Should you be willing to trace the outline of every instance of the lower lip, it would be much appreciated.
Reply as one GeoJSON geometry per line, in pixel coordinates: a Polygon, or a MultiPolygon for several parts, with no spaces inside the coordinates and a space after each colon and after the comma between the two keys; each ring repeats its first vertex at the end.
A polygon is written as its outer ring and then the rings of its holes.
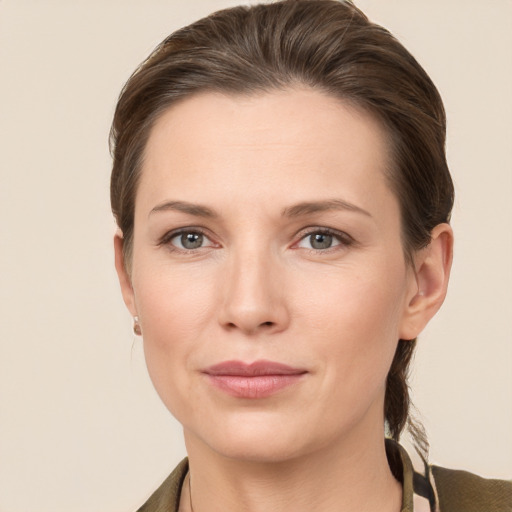
{"type": "Polygon", "coordinates": [[[208,375],[210,382],[215,386],[230,395],[240,398],[255,399],[269,397],[290,386],[297,383],[303,378],[304,374],[299,374],[247,376],[227,375],[208,375]]]}

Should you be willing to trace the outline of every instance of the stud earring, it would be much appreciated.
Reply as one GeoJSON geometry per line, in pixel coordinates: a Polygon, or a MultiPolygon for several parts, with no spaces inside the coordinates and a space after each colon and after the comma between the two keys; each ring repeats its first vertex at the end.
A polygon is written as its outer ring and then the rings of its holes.
{"type": "Polygon", "coordinates": [[[133,327],[133,331],[135,335],[140,336],[142,335],[142,332],[141,327],[139,322],[139,318],[138,316],[134,316],[133,320],[134,322],[133,327]]]}

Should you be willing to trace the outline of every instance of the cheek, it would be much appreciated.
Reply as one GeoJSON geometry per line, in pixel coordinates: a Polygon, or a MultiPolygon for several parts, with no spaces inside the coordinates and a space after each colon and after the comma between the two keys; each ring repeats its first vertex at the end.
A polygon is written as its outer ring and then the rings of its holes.
{"type": "Polygon", "coordinates": [[[134,277],[134,285],[137,308],[145,331],[157,343],[162,343],[162,351],[166,345],[172,345],[180,340],[190,339],[203,329],[204,325],[211,318],[215,287],[205,271],[198,271],[194,268],[183,269],[179,267],[175,268],[169,265],[152,263],[146,266],[140,265],[138,274],[134,277]]]}
{"type": "Polygon", "coordinates": [[[375,393],[385,386],[386,378],[399,338],[398,334],[404,294],[404,274],[401,268],[387,267],[388,273],[377,270],[374,265],[372,272],[358,273],[354,270],[344,276],[338,275],[334,286],[332,280],[318,281],[314,291],[310,290],[307,300],[304,304],[305,325],[309,326],[311,337],[315,342],[317,349],[322,352],[322,359],[326,367],[326,385],[337,389],[338,398],[342,395],[347,400],[360,397],[362,392],[375,393]],[[336,387],[340,382],[344,385],[336,387]]]}
{"type": "Polygon", "coordinates": [[[333,329],[339,331],[343,338],[361,342],[367,333],[369,343],[375,335],[383,341],[398,334],[399,320],[403,306],[405,290],[405,272],[401,266],[380,264],[381,269],[373,261],[368,264],[343,268],[330,274],[316,274],[313,287],[306,276],[302,287],[302,303],[301,309],[313,328],[319,331],[333,329]]]}
{"type": "Polygon", "coordinates": [[[178,397],[189,394],[187,374],[193,362],[193,357],[205,336],[214,314],[212,306],[215,302],[215,289],[207,279],[191,279],[189,273],[175,272],[153,266],[147,273],[141,267],[134,283],[137,307],[142,324],[144,350],[148,371],[154,386],[162,400],[173,413],[179,408],[178,397]]]}

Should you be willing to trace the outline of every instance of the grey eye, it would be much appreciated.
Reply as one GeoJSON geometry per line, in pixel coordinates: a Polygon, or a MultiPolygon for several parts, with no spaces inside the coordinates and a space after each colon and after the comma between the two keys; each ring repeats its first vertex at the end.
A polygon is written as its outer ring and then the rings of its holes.
{"type": "Polygon", "coordinates": [[[181,249],[191,250],[196,249],[202,247],[204,242],[205,238],[201,233],[195,232],[185,232],[176,236],[173,240],[173,244],[181,249]]]}
{"type": "Polygon", "coordinates": [[[195,249],[201,247],[203,243],[203,235],[198,233],[187,233],[181,235],[181,243],[184,248],[189,249],[195,249]]]}
{"type": "Polygon", "coordinates": [[[311,232],[303,237],[298,243],[297,247],[318,251],[330,249],[340,245],[350,245],[350,241],[344,241],[341,234],[339,235],[332,233],[320,231],[311,232]]]}
{"type": "Polygon", "coordinates": [[[314,249],[326,249],[330,248],[333,244],[333,236],[329,234],[323,233],[316,233],[309,236],[310,245],[314,249]]]}

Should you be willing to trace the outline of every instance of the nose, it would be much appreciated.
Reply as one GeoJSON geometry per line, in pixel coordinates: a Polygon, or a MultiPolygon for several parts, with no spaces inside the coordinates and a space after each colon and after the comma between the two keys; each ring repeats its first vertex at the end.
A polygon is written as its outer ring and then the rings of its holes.
{"type": "Polygon", "coordinates": [[[275,334],[284,330],[289,326],[290,317],[285,298],[286,294],[286,287],[284,283],[283,273],[275,257],[264,251],[245,251],[231,258],[224,278],[221,304],[219,311],[219,321],[223,328],[233,331],[237,330],[247,335],[255,335],[259,333],[275,334]]]}

